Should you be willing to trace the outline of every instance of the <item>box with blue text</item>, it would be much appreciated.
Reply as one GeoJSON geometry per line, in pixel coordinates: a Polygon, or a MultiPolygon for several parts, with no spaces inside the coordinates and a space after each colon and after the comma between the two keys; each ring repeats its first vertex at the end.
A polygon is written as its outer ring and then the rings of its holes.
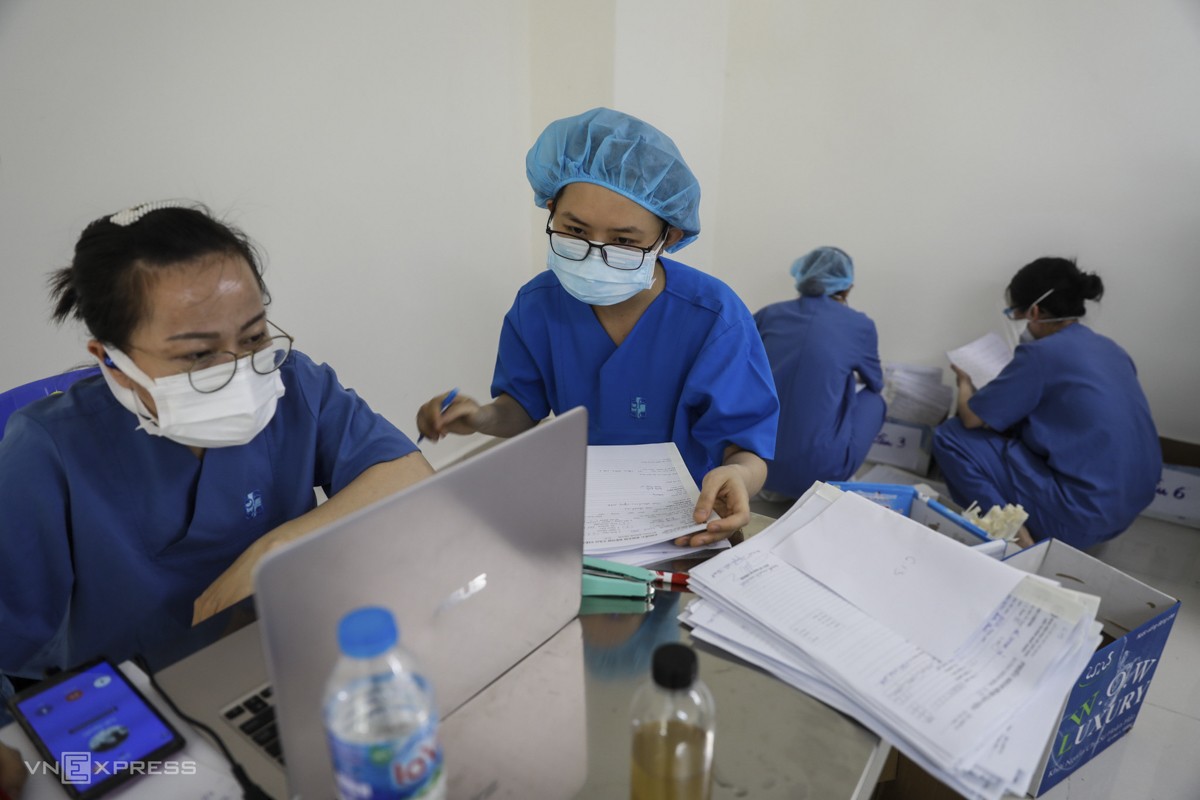
{"type": "Polygon", "coordinates": [[[1096,619],[1103,624],[1103,643],[1076,682],[1062,712],[1059,726],[1049,743],[1029,792],[1034,798],[1050,789],[1097,755],[1132,728],[1156,670],[1180,605],[1179,601],[1058,540],[1048,540],[1007,557],[1004,562],[1023,570],[1057,581],[1063,586],[1100,597],[1100,608],[1096,619]]]}
{"type": "Polygon", "coordinates": [[[1163,465],[1162,475],[1156,489],[1155,498],[1141,514],[1190,527],[1200,528],[1200,467],[1167,463],[1163,465]]]}
{"type": "Polygon", "coordinates": [[[932,431],[930,427],[888,418],[883,424],[867,454],[866,461],[895,466],[923,476],[928,474],[932,451],[932,431]]]}

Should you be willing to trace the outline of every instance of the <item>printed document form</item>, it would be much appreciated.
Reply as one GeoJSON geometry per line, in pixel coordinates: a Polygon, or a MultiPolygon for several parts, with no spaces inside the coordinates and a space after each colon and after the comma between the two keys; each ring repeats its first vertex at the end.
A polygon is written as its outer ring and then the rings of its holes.
{"type": "Polygon", "coordinates": [[[979,554],[946,536],[929,536],[927,527],[852,492],[844,492],[819,515],[783,541],[773,550],[781,559],[815,579],[879,621],[886,624],[941,660],[949,659],[1021,581],[1025,574],[993,559],[979,559],[979,554]]]}
{"type": "MultiPolygon", "coordinates": [[[[691,588],[701,599],[688,606],[681,618],[694,627],[693,636],[726,648],[861,721],[965,796],[993,800],[1008,791],[1024,794],[1033,778],[1040,755],[1057,723],[1059,708],[1099,641],[1098,600],[1029,575],[947,539],[966,559],[932,545],[916,545],[917,563],[907,564],[903,550],[871,541],[870,531],[877,528],[878,536],[906,535],[894,521],[908,523],[930,538],[945,538],[902,516],[874,506],[895,518],[883,523],[833,487],[818,483],[779,521],[749,541],[691,570],[691,588]],[[827,557],[804,550],[802,533],[816,522],[818,534],[810,540],[818,551],[837,526],[861,529],[843,549],[857,557],[859,569],[847,575],[822,563],[827,557]],[[968,599],[975,585],[998,602],[971,603],[965,617],[949,623],[943,611],[968,599]],[[933,634],[932,642],[952,654],[941,658],[919,644],[948,623],[965,635],[957,643],[933,634]],[[896,612],[915,602],[909,621],[891,609],[879,610],[890,594],[896,612]],[[823,580],[791,563],[804,558],[823,580]],[[942,610],[927,604],[941,590],[942,610]],[[924,590],[908,586],[919,573],[924,590]],[[841,587],[838,591],[822,582],[829,579],[841,587]]],[[[845,570],[844,557],[832,559],[845,570]]]]}
{"type": "Polygon", "coordinates": [[[887,404],[887,415],[891,419],[932,427],[946,418],[953,405],[954,389],[942,383],[943,371],[941,367],[924,367],[895,363],[885,363],[883,367],[885,388],[883,394],[887,404]]]}
{"type": "MultiPolygon", "coordinates": [[[[677,537],[706,529],[706,524],[693,522],[693,515],[699,492],[674,442],[656,444],[607,446],[588,446],[587,464],[584,552],[588,555],[605,555],[669,542],[677,537]]],[[[679,553],[686,553],[688,549],[676,548],[679,553]]]]}

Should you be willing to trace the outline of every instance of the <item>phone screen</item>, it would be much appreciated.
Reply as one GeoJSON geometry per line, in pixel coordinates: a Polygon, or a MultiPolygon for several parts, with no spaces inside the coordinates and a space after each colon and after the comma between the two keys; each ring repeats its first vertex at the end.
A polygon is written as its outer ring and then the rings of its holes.
{"type": "Polygon", "coordinates": [[[111,662],[100,660],[56,676],[17,695],[11,702],[16,717],[45,758],[57,766],[59,780],[73,797],[93,798],[139,774],[160,774],[166,770],[158,759],[183,747],[184,740],[111,662]]]}

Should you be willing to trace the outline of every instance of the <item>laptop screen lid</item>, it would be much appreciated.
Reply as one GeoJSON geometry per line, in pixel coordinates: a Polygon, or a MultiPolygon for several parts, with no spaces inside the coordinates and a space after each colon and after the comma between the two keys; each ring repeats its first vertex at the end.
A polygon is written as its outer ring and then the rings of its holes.
{"type": "Polygon", "coordinates": [[[537,426],[265,556],[255,572],[256,603],[268,673],[272,680],[289,786],[293,796],[326,796],[334,786],[320,714],[325,682],[337,658],[336,625],[345,612],[364,605],[383,605],[395,613],[404,647],[415,654],[425,675],[432,681],[440,715],[446,717],[561,629],[576,615],[580,603],[587,437],[587,413],[582,407],[537,426]]]}

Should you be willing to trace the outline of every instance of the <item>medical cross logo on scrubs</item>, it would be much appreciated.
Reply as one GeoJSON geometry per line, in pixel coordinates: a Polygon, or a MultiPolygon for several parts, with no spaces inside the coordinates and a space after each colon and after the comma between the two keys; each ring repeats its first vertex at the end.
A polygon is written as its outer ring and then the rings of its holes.
{"type": "Polygon", "coordinates": [[[630,411],[632,416],[638,419],[644,418],[647,406],[643,398],[637,395],[631,402],[630,411]]]}
{"type": "Polygon", "coordinates": [[[247,493],[245,504],[245,513],[246,519],[251,519],[256,517],[261,513],[263,508],[262,493],[258,489],[247,493]]]}

